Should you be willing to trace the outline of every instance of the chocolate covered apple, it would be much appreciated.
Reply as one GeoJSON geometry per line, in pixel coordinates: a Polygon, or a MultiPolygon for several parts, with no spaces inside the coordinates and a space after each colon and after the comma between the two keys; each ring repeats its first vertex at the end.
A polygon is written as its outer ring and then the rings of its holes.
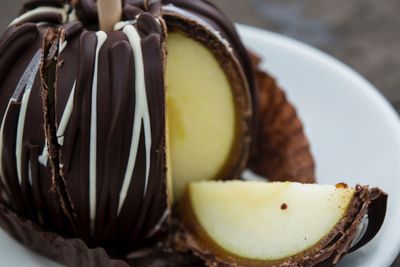
{"type": "MultiPolygon", "coordinates": [[[[292,184],[224,183],[210,181],[239,179],[244,169],[249,167],[272,180],[292,179],[296,181],[314,182],[314,162],[300,121],[293,107],[269,76],[258,73],[258,85],[250,57],[237,34],[233,23],[214,5],[204,0],[34,0],[26,3],[19,17],[12,21],[0,40],[0,225],[17,239],[36,251],[69,266],[124,266],[124,262],[110,259],[149,261],[159,259],[143,252],[150,247],[165,261],[168,254],[181,262],[216,265],[268,265],[303,262],[316,264],[334,255],[333,264],[349,249],[369,207],[369,225],[376,226],[356,244],[360,246],[373,237],[382,223],[384,212],[377,215],[372,212],[378,199],[383,212],[386,204],[382,192],[361,187],[340,189],[326,186],[292,184]],[[175,204],[180,206],[179,233],[185,242],[170,242],[170,237],[177,236],[172,210],[175,204]],[[189,254],[179,254],[179,246],[191,251],[200,258],[193,260],[189,254]],[[321,257],[316,250],[326,251],[321,257]]],[[[184,265],[171,261],[172,266],[184,265]]]]}
{"type": "MultiPolygon", "coordinates": [[[[139,246],[142,241],[154,236],[168,219],[172,198],[179,199],[189,181],[238,178],[248,158],[253,119],[254,80],[249,58],[232,25],[214,6],[204,1],[126,1],[123,6],[121,21],[116,21],[109,32],[98,30],[96,2],[82,0],[71,3],[60,1],[30,1],[24,7],[23,14],[11,23],[0,42],[1,97],[0,166],[4,200],[16,213],[34,221],[46,229],[68,236],[81,238],[90,245],[100,245],[116,255],[139,246]]],[[[99,9],[104,11],[110,2],[98,1],[99,9]]]]}

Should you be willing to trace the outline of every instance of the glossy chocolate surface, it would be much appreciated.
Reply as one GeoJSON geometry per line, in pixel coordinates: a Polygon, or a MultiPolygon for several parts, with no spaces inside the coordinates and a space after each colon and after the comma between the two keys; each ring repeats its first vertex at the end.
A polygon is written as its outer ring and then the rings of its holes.
{"type": "Polygon", "coordinates": [[[166,184],[164,62],[163,43],[165,31],[158,18],[142,11],[135,21],[122,26],[118,31],[106,33],[86,30],[82,24],[71,16],[72,8],[60,2],[34,1],[25,5],[21,17],[12,23],[0,41],[1,65],[1,85],[0,108],[3,125],[2,132],[1,167],[5,200],[15,212],[41,225],[45,229],[54,231],[68,237],[80,237],[91,246],[102,246],[112,253],[118,254],[138,246],[142,240],[149,238],[166,220],[169,214],[166,184]]]}

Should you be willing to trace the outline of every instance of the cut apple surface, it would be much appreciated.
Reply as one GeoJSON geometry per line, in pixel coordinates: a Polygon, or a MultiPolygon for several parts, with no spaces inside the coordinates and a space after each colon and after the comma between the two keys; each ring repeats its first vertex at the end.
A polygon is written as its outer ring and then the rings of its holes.
{"type": "Polygon", "coordinates": [[[308,186],[295,183],[274,183],[270,184],[253,182],[231,182],[229,183],[199,183],[190,185],[189,194],[193,210],[199,223],[220,247],[241,257],[262,260],[275,260],[291,256],[311,248],[330,232],[333,227],[338,223],[345,213],[354,193],[354,189],[338,189],[333,186],[318,186],[314,185],[308,186]]]}
{"type": "Polygon", "coordinates": [[[217,59],[211,51],[201,43],[179,31],[168,33],[167,81],[167,108],[169,127],[169,138],[172,175],[175,199],[180,199],[188,182],[213,179],[219,175],[227,165],[234,145],[237,127],[236,108],[234,98],[234,93],[227,76],[217,59]]]}
{"type": "MultiPolygon", "coordinates": [[[[183,224],[188,233],[188,244],[195,252],[206,258],[212,255],[214,261],[220,260],[225,263],[234,263],[240,266],[267,266],[271,265],[306,260],[312,262],[319,261],[325,248],[326,258],[333,254],[335,242],[342,244],[349,244],[356,236],[356,232],[363,216],[361,209],[370,202],[359,198],[360,189],[337,186],[307,185],[296,183],[271,183],[233,181],[229,182],[201,182],[189,184],[182,206],[181,212],[183,224]]],[[[369,189],[362,188],[365,197],[369,189]]],[[[304,266],[302,265],[284,265],[288,266],[304,266]]]]}

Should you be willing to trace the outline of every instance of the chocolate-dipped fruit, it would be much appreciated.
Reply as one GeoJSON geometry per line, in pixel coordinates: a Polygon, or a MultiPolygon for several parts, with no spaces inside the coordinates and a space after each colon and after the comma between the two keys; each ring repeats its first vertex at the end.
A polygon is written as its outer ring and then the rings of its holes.
{"type": "Polygon", "coordinates": [[[183,243],[210,266],[323,266],[334,266],[348,252],[363,245],[374,237],[383,223],[386,207],[386,196],[381,190],[358,186],[351,188],[342,183],[336,186],[312,185],[293,183],[273,183],[232,181],[230,182],[205,182],[193,183],[189,185],[180,209],[181,219],[183,223],[183,243]]]}

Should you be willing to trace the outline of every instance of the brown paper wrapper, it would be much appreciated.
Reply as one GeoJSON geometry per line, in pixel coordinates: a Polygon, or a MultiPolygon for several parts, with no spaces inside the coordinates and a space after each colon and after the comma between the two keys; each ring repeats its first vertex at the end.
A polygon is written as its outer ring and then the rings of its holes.
{"type": "Polygon", "coordinates": [[[112,259],[103,248],[90,248],[80,239],[65,238],[58,234],[51,232],[44,231],[41,227],[34,223],[17,215],[4,206],[0,205],[0,227],[7,233],[19,242],[30,249],[43,256],[66,266],[77,267],[127,267],[131,266],[138,267],[185,267],[189,266],[196,267],[201,267],[205,266],[203,261],[186,251],[182,251],[178,252],[176,249],[172,249],[169,240],[166,238],[160,241],[169,245],[165,245],[157,244],[150,248],[131,255],[126,259],[112,259]]]}
{"type": "MultiPolygon", "coordinates": [[[[315,163],[313,158],[308,140],[304,132],[303,125],[293,105],[289,102],[284,93],[279,87],[274,79],[266,73],[257,68],[256,75],[259,91],[258,125],[252,156],[249,162],[249,168],[256,173],[267,178],[272,181],[289,181],[305,183],[315,183],[315,163]]],[[[261,61],[257,56],[253,55],[253,63],[256,67],[261,61]]]]}
{"type": "Polygon", "coordinates": [[[18,241],[32,250],[48,258],[67,266],[103,267],[126,267],[130,266],[125,261],[110,259],[106,252],[101,248],[89,249],[83,241],[79,239],[70,239],[64,238],[57,234],[50,232],[43,231],[39,226],[30,221],[20,217],[3,206],[0,206],[0,224],[1,228],[18,241]]]}
{"type": "Polygon", "coordinates": [[[206,267],[205,263],[198,257],[187,251],[183,252],[179,252],[171,250],[155,250],[151,253],[144,257],[139,257],[135,259],[128,259],[127,262],[133,267],[192,267],[206,267]]]}

